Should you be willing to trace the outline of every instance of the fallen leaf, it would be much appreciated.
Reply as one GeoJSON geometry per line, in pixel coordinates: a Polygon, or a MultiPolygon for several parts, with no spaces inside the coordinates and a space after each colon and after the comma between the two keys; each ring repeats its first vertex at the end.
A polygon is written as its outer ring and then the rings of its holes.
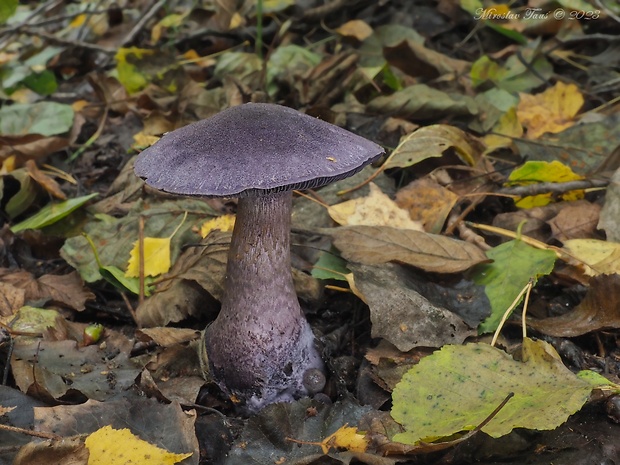
{"type": "Polygon", "coordinates": [[[344,37],[350,37],[355,39],[361,42],[371,36],[374,30],[363,20],[356,19],[354,20],[350,20],[343,24],[335,30],[337,33],[344,37]]]}
{"type": "MultiPolygon", "coordinates": [[[[512,171],[505,184],[507,186],[524,186],[542,182],[551,182],[558,183],[584,179],[583,176],[576,174],[567,166],[558,161],[547,162],[543,161],[527,161],[526,163],[512,171]]],[[[527,196],[515,201],[515,204],[520,208],[530,208],[549,204],[553,199],[552,193],[548,193],[531,196],[527,196]]],[[[559,198],[566,201],[570,201],[582,199],[584,195],[584,190],[576,190],[566,192],[560,195],[559,198]]]]}
{"type": "Polygon", "coordinates": [[[358,225],[381,226],[388,226],[401,229],[422,230],[421,223],[411,220],[408,212],[401,208],[391,199],[385,194],[374,183],[370,183],[370,194],[365,197],[361,197],[346,201],[329,207],[328,212],[334,221],[341,225],[358,225]]]}
{"type": "Polygon", "coordinates": [[[166,272],[170,269],[171,263],[171,243],[172,239],[179,230],[187,218],[187,210],[180,223],[171,234],[169,237],[162,238],[144,237],[142,242],[143,252],[143,270],[140,269],[140,241],[136,240],[130,253],[125,276],[131,278],[139,278],[141,271],[147,276],[154,277],[166,272]]]}
{"type": "Polygon", "coordinates": [[[59,184],[52,178],[39,170],[36,164],[33,160],[28,160],[26,163],[26,168],[29,175],[50,194],[54,197],[61,200],[66,200],[66,196],[60,188],[59,184]]]}
{"type": "Polygon", "coordinates": [[[605,329],[620,329],[620,275],[616,274],[610,275],[600,275],[593,277],[590,281],[590,286],[583,300],[574,309],[560,316],[541,319],[528,319],[528,326],[547,335],[562,337],[573,337],[605,329]]]}
{"type": "Polygon", "coordinates": [[[474,281],[485,286],[485,292],[491,304],[492,313],[479,327],[479,333],[493,332],[497,328],[504,314],[531,279],[536,281],[539,276],[550,274],[553,269],[557,255],[552,250],[540,250],[528,245],[520,240],[512,240],[487,251],[488,258],[493,260],[493,263],[483,264],[474,270],[474,281]]]}
{"type": "Polygon", "coordinates": [[[594,276],[604,274],[620,273],[620,243],[611,242],[594,239],[571,239],[564,242],[563,252],[585,265],[584,273],[589,276],[594,276]]]}
{"type": "Polygon", "coordinates": [[[485,343],[477,343],[460,346],[449,345],[423,359],[406,374],[394,390],[392,415],[396,421],[402,424],[406,432],[395,435],[394,440],[407,444],[447,437],[465,430],[470,430],[483,421],[510,393],[515,394],[482,430],[494,438],[508,434],[515,428],[526,428],[540,430],[554,429],[567,420],[568,416],[580,409],[589,397],[593,388],[592,384],[579,378],[564,366],[555,350],[548,343],[525,338],[523,342],[523,362],[516,361],[506,353],[485,343]]]}
{"type": "Polygon", "coordinates": [[[333,448],[346,449],[344,450],[359,452],[365,452],[369,444],[369,439],[367,439],[365,434],[359,433],[357,428],[344,425],[327,437],[321,442],[321,447],[325,455],[333,448]]]}
{"type": "Polygon", "coordinates": [[[12,463],[14,465],[30,465],[34,464],[49,465],[62,463],[64,465],[86,465],[90,464],[88,451],[84,445],[82,439],[77,437],[65,438],[61,440],[53,440],[33,441],[25,445],[20,449],[12,463]]]}
{"type": "Polygon", "coordinates": [[[423,84],[414,84],[387,96],[376,97],[368,103],[367,110],[374,113],[385,114],[418,120],[434,120],[449,116],[471,116],[477,114],[478,108],[473,98],[459,94],[449,94],[423,84]]]}
{"type": "MultiPolygon", "coordinates": [[[[416,277],[400,266],[392,264],[377,266],[350,264],[355,280],[355,293],[362,296],[365,303],[369,306],[373,338],[382,338],[390,342],[400,350],[406,352],[416,347],[440,347],[446,344],[462,342],[476,333],[459,315],[427,297],[431,293],[416,282],[416,277]]],[[[476,306],[485,308],[482,303],[476,306]]]]}
{"type": "Polygon", "coordinates": [[[600,214],[600,219],[597,227],[605,231],[607,240],[615,242],[620,242],[620,170],[616,170],[611,178],[610,183],[606,191],[604,204],[600,214]]]}
{"type": "Polygon", "coordinates": [[[177,454],[164,450],[138,438],[127,429],[116,430],[108,425],[91,434],[85,439],[85,445],[89,452],[88,465],[125,465],[131,463],[139,463],[145,465],[173,465],[191,456],[193,453],[177,454]]]}
{"type": "Polygon", "coordinates": [[[562,242],[572,239],[589,238],[593,236],[597,228],[597,223],[599,219],[601,208],[598,204],[585,201],[578,201],[564,206],[557,215],[547,222],[551,229],[554,238],[562,242]]]}
{"type": "Polygon", "coordinates": [[[396,195],[395,201],[398,206],[409,212],[409,217],[415,221],[422,223],[424,231],[436,234],[440,233],[450,212],[458,199],[458,195],[447,189],[431,179],[423,178],[412,182],[398,191],[396,195]]]}
{"type": "Polygon", "coordinates": [[[426,271],[445,273],[456,273],[488,260],[484,253],[473,244],[439,235],[419,231],[399,229],[386,226],[348,226],[336,228],[330,233],[334,239],[334,245],[341,251],[344,258],[350,261],[366,264],[376,264],[394,261],[415,266],[426,271]]]}
{"type": "Polygon", "coordinates": [[[226,214],[218,217],[213,218],[204,222],[200,228],[200,234],[203,238],[207,237],[210,232],[215,230],[219,230],[224,232],[228,232],[233,230],[235,222],[235,215],[230,214],[226,214]]]}
{"type": "Polygon", "coordinates": [[[545,133],[559,133],[575,124],[575,117],[585,102],[583,96],[575,84],[568,84],[558,81],[554,86],[547,89],[543,92],[535,95],[521,93],[517,111],[518,117],[523,126],[527,128],[526,138],[537,139],[545,133]]]}
{"type": "Polygon", "coordinates": [[[410,134],[401,138],[399,144],[385,162],[385,168],[405,168],[421,162],[429,158],[435,158],[442,157],[447,150],[452,148],[465,164],[473,166],[482,154],[484,148],[478,139],[453,126],[439,124],[422,127],[410,134]]]}

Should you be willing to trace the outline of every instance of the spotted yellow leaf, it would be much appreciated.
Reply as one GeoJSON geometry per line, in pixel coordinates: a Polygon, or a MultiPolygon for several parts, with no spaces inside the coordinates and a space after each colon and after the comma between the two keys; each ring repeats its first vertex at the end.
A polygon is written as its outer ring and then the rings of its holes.
{"type": "Polygon", "coordinates": [[[116,430],[110,426],[105,426],[86,437],[85,445],[89,451],[88,465],[121,465],[132,464],[155,465],[173,465],[192,455],[192,453],[178,454],[167,451],[138,438],[127,429],[116,430]]]}

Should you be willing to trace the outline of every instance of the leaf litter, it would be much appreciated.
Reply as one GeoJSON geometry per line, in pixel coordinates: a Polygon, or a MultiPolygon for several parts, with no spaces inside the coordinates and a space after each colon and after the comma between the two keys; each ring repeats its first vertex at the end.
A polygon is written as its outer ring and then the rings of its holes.
{"type": "MultiPolygon", "coordinates": [[[[525,21],[522,15],[479,20],[472,4],[411,5],[398,0],[346,9],[337,1],[327,10],[316,2],[264,2],[261,27],[254,3],[225,1],[163,10],[162,2],[90,8],[39,10],[10,1],[1,10],[0,90],[6,101],[0,116],[0,206],[4,225],[0,231],[1,354],[12,354],[5,378],[11,386],[0,391],[2,422],[46,436],[40,446],[17,433],[0,430],[1,442],[24,447],[2,455],[9,463],[39,463],[42,456],[87,463],[81,436],[108,426],[127,429],[152,444],[206,463],[311,463],[331,462],[396,463],[411,454],[429,454],[453,445],[442,436],[470,430],[460,439],[470,441],[479,427],[495,437],[512,429],[555,430],[524,441],[522,453],[551,462],[572,447],[572,463],[581,463],[578,454],[614,459],[601,405],[613,405],[613,381],[618,382],[615,259],[619,126],[613,76],[617,53],[597,27],[615,33],[614,11],[584,2],[560,7],[575,21],[525,21]],[[332,375],[322,399],[274,406],[247,420],[237,417],[231,403],[200,377],[198,334],[218,313],[229,238],[234,202],[157,198],[132,174],[130,157],[161,134],[239,103],[266,100],[296,107],[312,115],[349,128],[392,149],[384,163],[347,180],[295,200],[294,257],[296,290],[321,342],[332,375]],[[454,385],[483,372],[470,348],[475,346],[509,370],[525,370],[518,379],[486,373],[487,403],[452,410],[458,422],[449,427],[428,408],[421,419],[431,425],[400,425],[388,416],[390,392],[395,388],[393,414],[409,402],[397,400],[401,383],[453,350],[457,356],[447,371],[469,366],[454,385]],[[560,347],[571,343],[588,370],[574,377],[545,343],[523,339],[517,318],[508,318],[500,339],[507,353],[487,345],[477,334],[492,331],[526,284],[533,285],[527,320],[530,331],[560,347]],[[150,284],[134,265],[133,278],[125,278],[131,250],[143,235],[143,243],[161,237],[171,263],[145,264],[144,273],[156,276],[150,284]],[[396,442],[412,432],[419,438],[439,438],[444,443],[415,445],[396,442]],[[508,356],[521,341],[533,355],[523,363],[508,356]],[[601,442],[584,441],[575,419],[580,417],[601,442]],[[516,395],[501,405],[506,378],[516,395]],[[582,406],[594,387],[603,401],[582,406]],[[509,188],[539,189],[535,194],[510,194],[509,188]],[[98,265],[83,232],[89,235],[101,260],[98,265]],[[473,228],[467,221],[495,225],[494,229],[473,228]],[[535,409],[522,399],[534,390],[535,409]],[[511,242],[498,234],[502,227],[513,233],[511,242]],[[587,183],[564,191],[565,181],[587,183]],[[554,36],[567,38],[547,48],[554,36]],[[556,374],[567,386],[552,384],[556,374]],[[183,436],[176,444],[170,431],[183,436]],[[188,220],[173,234],[185,214],[188,220]]],[[[435,363],[415,386],[435,399],[447,395],[444,385],[428,384],[440,371],[435,363]]],[[[496,438],[490,448],[507,463],[515,460],[496,438]]],[[[465,385],[458,394],[477,394],[479,386],[465,385]]],[[[483,6],[505,13],[513,13],[508,5],[483,6]]]]}

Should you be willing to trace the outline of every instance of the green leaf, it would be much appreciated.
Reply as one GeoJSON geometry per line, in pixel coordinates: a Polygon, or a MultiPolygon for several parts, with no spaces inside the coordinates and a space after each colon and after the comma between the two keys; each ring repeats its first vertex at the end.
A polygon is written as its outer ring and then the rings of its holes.
{"type": "Polygon", "coordinates": [[[0,23],[4,23],[16,12],[19,2],[18,0],[2,0],[0,3],[0,23]]]}
{"type": "Polygon", "coordinates": [[[523,342],[523,362],[516,361],[506,353],[485,343],[468,344],[464,346],[448,345],[422,360],[404,375],[393,391],[392,417],[404,427],[406,432],[394,435],[394,441],[412,445],[421,440],[427,441],[447,437],[462,431],[472,430],[494,411],[510,394],[515,394],[482,430],[493,437],[499,437],[507,434],[515,428],[526,428],[540,430],[553,430],[582,407],[591,393],[592,385],[580,379],[564,366],[554,349],[547,343],[526,338],[523,342]]]}
{"type": "Polygon", "coordinates": [[[41,95],[49,95],[55,92],[58,86],[54,73],[48,70],[45,70],[40,73],[32,73],[23,80],[24,85],[33,91],[41,95]]]}
{"type": "Polygon", "coordinates": [[[98,195],[96,192],[88,195],[68,200],[58,203],[51,203],[42,208],[40,211],[31,217],[17,224],[10,228],[13,233],[17,233],[24,230],[31,229],[40,229],[55,223],[86,203],[87,202],[98,195]]]}
{"type": "Polygon", "coordinates": [[[324,280],[331,280],[329,279],[346,281],[346,275],[352,272],[346,268],[346,261],[334,253],[325,252],[320,255],[318,260],[315,264],[311,272],[312,277],[324,280]]]}
{"type": "Polygon", "coordinates": [[[541,250],[530,246],[520,240],[512,240],[485,252],[488,258],[494,260],[494,263],[480,265],[475,269],[474,281],[485,286],[485,292],[491,304],[492,313],[486,320],[481,323],[478,329],[480,334],[495,331],[503,315],[531,278],[535,280],[540,276],[547,275],[552,271],[556,258],[556,254],[549,250],[541,250]]]}
{"type": "Polygon", "coordinates": [[[39,134],[43,136],[49,136],[61,134],[68,132],[73,125],[74,113],[72,106],[55,102],[39,102],[31,104],[20,104],[6,105],[0,108],[0,133],[4,136],[21,136],[33,134],[39,134]]]}

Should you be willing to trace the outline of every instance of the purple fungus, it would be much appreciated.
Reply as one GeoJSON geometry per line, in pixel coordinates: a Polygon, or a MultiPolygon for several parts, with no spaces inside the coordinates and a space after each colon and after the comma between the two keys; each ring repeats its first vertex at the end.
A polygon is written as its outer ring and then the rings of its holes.
{"type": "Polygon", "coordinates": [[[152,146],[141,153],[135,163],[135,171],[149,186],[168,193],[206,197],[238,197],[237,217],[230,246],[221,310],[217,318],[205,331],[205,345],[210,375],[226,393],[239,399],[251,413],[270,403],[291,400],[316,392],[324,368],[311,329],[300,307],[292,280],[290,258],[290,235],[292,191],[318,187],[354,174],[384,153],[380,146],[341,128],[280,105],[251,103],[224,110],[214,116],[168,133],[152,146]]]}

